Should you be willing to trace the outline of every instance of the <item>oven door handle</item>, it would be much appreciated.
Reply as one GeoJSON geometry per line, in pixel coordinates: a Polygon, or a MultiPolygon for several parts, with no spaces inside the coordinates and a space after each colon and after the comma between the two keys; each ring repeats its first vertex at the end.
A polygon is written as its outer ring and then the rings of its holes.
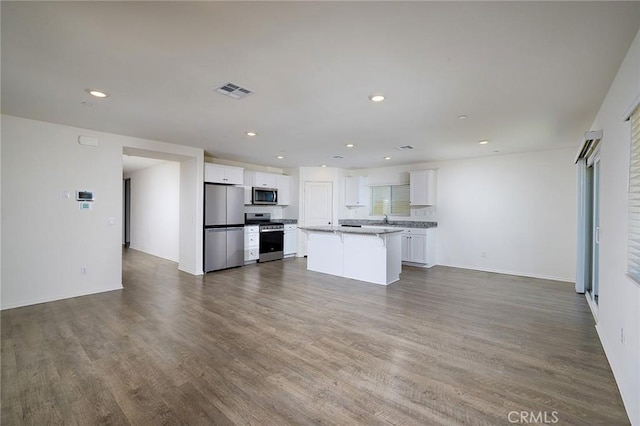
{"type": "Polygon", "coordinates": [[[260,230],[260,233],[275,232],[284,232],[284,230],[282,229],[270,229],[268,230],[260,230]]]}

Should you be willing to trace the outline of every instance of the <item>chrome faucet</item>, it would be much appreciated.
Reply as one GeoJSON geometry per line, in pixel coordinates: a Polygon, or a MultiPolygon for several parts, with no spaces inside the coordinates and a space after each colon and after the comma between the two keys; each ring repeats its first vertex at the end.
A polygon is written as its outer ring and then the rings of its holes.
{"type": "Polygon", "coordinates": [[[389,224],[388,217],[389,216],[385,214],[384,217],[383,223],[385,224],[389,224]]]}

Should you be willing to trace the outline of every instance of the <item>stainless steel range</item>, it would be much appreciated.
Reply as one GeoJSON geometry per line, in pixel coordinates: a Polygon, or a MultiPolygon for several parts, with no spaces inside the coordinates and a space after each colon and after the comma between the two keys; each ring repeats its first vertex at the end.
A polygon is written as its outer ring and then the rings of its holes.
{"type": "Polygon", "coordinates": [[[282,259],[284,251],[284,224],[276,221],[271,221],[270,213],[245,213],[245,225],[259,225],[259,262],[263,262],[282,259]]]}

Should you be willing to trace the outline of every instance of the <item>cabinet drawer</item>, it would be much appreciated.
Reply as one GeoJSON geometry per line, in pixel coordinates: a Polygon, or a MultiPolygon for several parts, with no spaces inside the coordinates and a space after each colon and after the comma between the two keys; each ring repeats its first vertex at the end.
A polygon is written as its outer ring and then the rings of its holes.
{"type": "Polygon", "coordinates": [[[256,248],[253,248],[245,249],[244,254],[244,260],[246,261],[257,260],[259,257],[259,250],[256,246],[256,248]]]}
{"type": "Polygon", "coordinates": [[[427,235],[427,229],[425,228],[405,228],[404,230],[403,228],[403,233],[407,234],[416,235],[427,235]]]}
{"type": "Polygon", "coordinates": [[[259,235],[258,233],[252,234],[254,233],[245,235],[245,248],[256,247],[260,246],[259,245],[259,235]]]}

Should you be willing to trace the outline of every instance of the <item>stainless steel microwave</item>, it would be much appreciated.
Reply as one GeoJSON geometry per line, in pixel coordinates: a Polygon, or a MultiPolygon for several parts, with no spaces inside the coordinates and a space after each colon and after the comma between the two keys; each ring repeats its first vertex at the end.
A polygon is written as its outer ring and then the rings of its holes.
{"type": "Polygon", "coordinates": [[[252,187],[252,205],[277,205],[278,199],[277,194],[278,190],[274,188],[252,187]]]}

